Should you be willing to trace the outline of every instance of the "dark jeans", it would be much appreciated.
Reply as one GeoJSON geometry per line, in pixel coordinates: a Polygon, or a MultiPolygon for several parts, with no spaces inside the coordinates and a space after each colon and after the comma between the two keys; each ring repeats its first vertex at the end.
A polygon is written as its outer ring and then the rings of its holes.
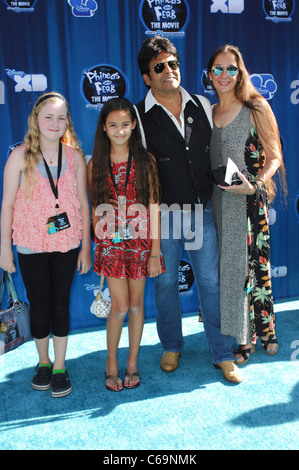
{"type": "Polygon", "coordinates": [[[48,336],[52,327],[52,334],[59,337],[68,336],[70,323],[69,306],[70,292],[75,271],[79,249],[74,249],[65,253],[59,252],[31,254],[24,254],[18,253],[18,258],[21,272],[30,306],[31,326],[31,331],[34,338],[38,339],[42,339],[48,336]]]}
{"type": "MultiPolygon", "coordinates": [[[[214,364],[222,362],[234,360],[233,350],[234,342],[233,336],[221,335],[220,314],[218,243],[211,202],[209,202],[203,212],[202,228],[203,238],[201,247],[193,250],[191,245],[187,250],[198,290],[205,331],[214,364]]],[[[179,265],[183,247],[186,240],[183,236],[179,237],[174,236],[174,231],[177,226],[172,222],[174,218],[170,217],[168,238],[163,239],[163,229],[161,233],[161,251],[164,257],[166,272],[157,277],[155,283],[155,297],[157,309],[157,324],[158,334],[164,351],[173,352],[182,352],[184,341],[182,329],[181,310],[178,279],[179,265]]],[[[192,210],[190,218],[190,231],[195,233],[196,213],[192,210]]],[[[179,228],[183,228],[185,219],[182,215],[178,220],[179,228]]],[[[161,229],[164,227],[164,215],[162,212],[161,221],[161,229]]]]}

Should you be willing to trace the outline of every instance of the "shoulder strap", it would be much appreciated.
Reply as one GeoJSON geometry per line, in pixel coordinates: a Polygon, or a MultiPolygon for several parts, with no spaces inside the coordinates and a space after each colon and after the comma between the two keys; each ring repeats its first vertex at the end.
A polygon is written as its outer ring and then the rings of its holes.
{"type": "Polygon", "coordinates": [[[105,277],[104,275],[101,275],[100,286],[99,287],[99,291],[102,291],[104,281],[105,277]]]}
{"type": "Polygon", "coordinates": [[[0,295],[0,308],[2,305],[3,296],[4,292],[4,288],[6,275],[6,271],[2,270],[1,280],[0,295]]]}
{"type": "Polygon", "coordinates": [[[19,300],[18,299],[18,298],[16,290],[13,282],[12,275],[9,273],[7,273],[7,279],[8,277],[7,286],[9,294],[14,302],[19,300]]]}
{"type": "Polygon", "coordinates": [[[102,296],[101,295],[104,281],[105,277],[104,275],[101,275],[100,285],[98,291],[97,295],[96,296],[95,301],[98,301],[102,299],[102,296]]]}
{"type": "Polygon", "coordinates": [[[4,293],[4,289],[5,281],[7,281],[7,286],[8,298],[11,298],[13,302],[18,302],[18,297],[16,291],[11,274],[3,270],[2,273],[0,284],[0,308],[2,305],[3,297],[4,293]]]}

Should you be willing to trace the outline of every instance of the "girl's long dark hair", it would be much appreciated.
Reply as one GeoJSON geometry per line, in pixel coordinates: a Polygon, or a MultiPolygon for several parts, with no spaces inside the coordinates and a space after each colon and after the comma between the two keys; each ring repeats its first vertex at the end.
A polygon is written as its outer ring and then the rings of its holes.
{"type": "Polygon", "coordinates": [[[92,178],[90,190],[91,202],[94,207],[104,203],[109,203],[109,199],[111,198],[110,189],[108,181],[109,173],[110,141],[104,129],[104,125],[109,114],[114,111],[123,110],[129,113],[132,121],[136,120],[136,125],[132,132],[129,142],[129,149],[132,155],[135,165],[137,202],[149,207],[150,197],[150,193],[152,190],[154,202],[159,203],[160,194],[158,177],[156,165],[154,157],[144,148],[138,121],[135,109],[131,102],[125,98],[112,98],[105,103],[99,116],[95,136],[94,148],[92,158],[92,178]]]}

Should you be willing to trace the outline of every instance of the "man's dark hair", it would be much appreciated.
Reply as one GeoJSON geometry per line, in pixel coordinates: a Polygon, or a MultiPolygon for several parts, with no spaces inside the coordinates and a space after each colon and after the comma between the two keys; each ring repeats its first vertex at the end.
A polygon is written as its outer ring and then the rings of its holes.
{"type": "Polygon", "coordinates": [[[138,55],[138,64],[141,75],[145,74],[150,75],[149,64],[153,57],[157,57],[160,53],[164,51],[175,57],[179,63],[179,56],[176,48],[169,39],[163,37],[155,36],[156,37],[151,37],[145,40],[142,45],[138,55]]]}

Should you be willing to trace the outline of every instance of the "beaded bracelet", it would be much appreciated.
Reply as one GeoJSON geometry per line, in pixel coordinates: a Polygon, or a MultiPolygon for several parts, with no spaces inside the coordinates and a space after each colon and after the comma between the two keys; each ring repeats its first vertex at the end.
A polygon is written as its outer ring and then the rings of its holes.
{"type": "Polygon", "coordinates": [[[156,258],[160,258],[160,254],[159,256],[149,255],[149,257],[156,258]]]}

